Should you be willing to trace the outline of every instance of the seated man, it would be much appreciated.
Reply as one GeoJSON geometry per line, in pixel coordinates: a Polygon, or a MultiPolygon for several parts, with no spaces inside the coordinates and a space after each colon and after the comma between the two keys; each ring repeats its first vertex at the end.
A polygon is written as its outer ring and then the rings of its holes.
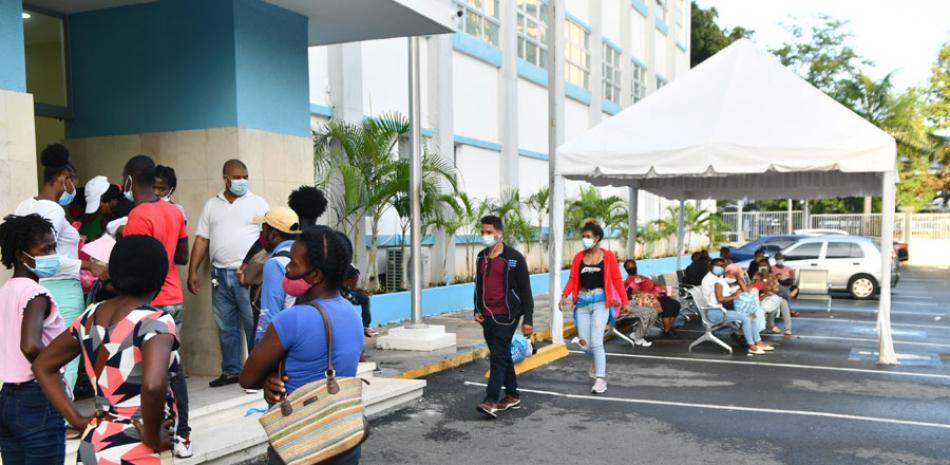
{"type": "Polygon", "coordinates": [[[707,263],[703,259],[701,252],[694,252],[691,257],[691,263],[685,270],[682,283],[687,285],[696,286],[700,285],[704,276],[708,273],[707,263]]]}
{"type": "Polygon", "coordinates": [[[702,282],[702,294],[711,308],[707,311],[708,317],[714,322],[726,320],[731,321],[737,321],[741,323],[743,335],[745,338],[748,350],[748,355],[762,355],[772,348],[761,341],[761,336],[753,331],[753,325],[748,316],[731,309],[735,300],[739,297],[739,293],[732,290],[729,282],[724,278],[726,261],[720,257],[711,261],[711,270],[704,278],[702,282]]]}
{"type": "MultiPolygon", "coordinates": [[[[784,263],[785,257],[781,252],[775,254],[775,263],[771,268],[771,273],[777,278],[779,285],[779,290],[778,294],[787,301],[796,298],[798,294],[798,289],[795,285],[795,270],[784,263]]],[[[796,311],[791,311],[791,316],[796,317],[801,314],[796,311]]]]}

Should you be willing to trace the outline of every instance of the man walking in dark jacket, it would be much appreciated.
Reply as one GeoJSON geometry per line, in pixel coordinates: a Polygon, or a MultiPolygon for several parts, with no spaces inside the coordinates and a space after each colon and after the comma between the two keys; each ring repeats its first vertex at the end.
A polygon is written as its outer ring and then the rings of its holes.
{"type": "Polygon", "coordinates": [[[474,319],[483,326],[483,332],[490,354],[490,376],[484,400],[476,409],[492,418],[496,417],[499,411],[519,409],[521,405],[514,366],[511,354],[511,342],[519,321],[523,316],[522,331],[527,338],[533,331],[533,299],[526,260],[520,252],[504,244],[502,238],[504,227],[500,218],[492,214],[481,219],[482,243],[487,247],[479,253],[476,260],[475,305],[474,319]],[[505,389],[505,397],[501,398],[502,385],[505,389]]]}

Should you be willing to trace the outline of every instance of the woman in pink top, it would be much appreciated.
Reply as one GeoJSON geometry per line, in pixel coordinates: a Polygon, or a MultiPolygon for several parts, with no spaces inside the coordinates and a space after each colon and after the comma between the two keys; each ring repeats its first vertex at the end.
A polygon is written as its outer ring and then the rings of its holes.
{"type": "Polygon", "coordinates": [[[0,286],[0,381],[3,385],[0,391],[0,457],[5,464],[62,464],[65,456],[65,421],[47,399],[34,379],[30,365],[48,343],[65,330],[65,324],[49,292],[38,284],[37,269],[43,268],[50,272],[59,265],[52,224],[38,214],[21,216],[7,216],[0,226],[0,260],[7,269],[14,269],[13,277],[0,286]]]}

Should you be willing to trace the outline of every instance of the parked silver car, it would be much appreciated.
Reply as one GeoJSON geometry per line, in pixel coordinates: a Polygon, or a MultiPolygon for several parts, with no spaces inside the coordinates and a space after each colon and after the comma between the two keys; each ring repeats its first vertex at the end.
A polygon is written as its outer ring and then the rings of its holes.
{"type": "MultiPolygon", "coordinates": [[[[824,269],[828,270],[829,282],[832,290],[846,291],[855,299],[867,299],[873,297],[879,290],[881,279],[881,253],[878,239],[856,236],[829,235],[804,238],[782,251],[787,265],[795,269],[824,269]]],[[[898,260],[892,254],[891,285],[896,286],[899,276],[898,260]]]]}

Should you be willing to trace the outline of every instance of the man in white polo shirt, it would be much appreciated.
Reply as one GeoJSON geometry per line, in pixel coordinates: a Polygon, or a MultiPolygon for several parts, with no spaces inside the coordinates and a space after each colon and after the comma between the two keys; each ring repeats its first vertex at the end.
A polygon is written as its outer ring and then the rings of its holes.
{"type": "Polygon", "coordinates": [[[209,251],[212,267],[212,300],[215,320],[218,327],[222,358],[222,375],[208,384],[213,388],[236,383],[243,364],[241,337],[243,331],[248,349],[253,345],[255,326],[253,319],[248,289],[239,284],[238,271],[247,251],[260,236],[260,226],[254,222],[255,218],[266,214],[270,207],[265,200],[249,192],[247,166],[239,160],[233,159],[226,162],[223,168],[224,190],[206,202],[198,222],[195,241],[189,265],[188,286],[190,292],[197,294],[200,289],[199,266],[209,251]]]}

